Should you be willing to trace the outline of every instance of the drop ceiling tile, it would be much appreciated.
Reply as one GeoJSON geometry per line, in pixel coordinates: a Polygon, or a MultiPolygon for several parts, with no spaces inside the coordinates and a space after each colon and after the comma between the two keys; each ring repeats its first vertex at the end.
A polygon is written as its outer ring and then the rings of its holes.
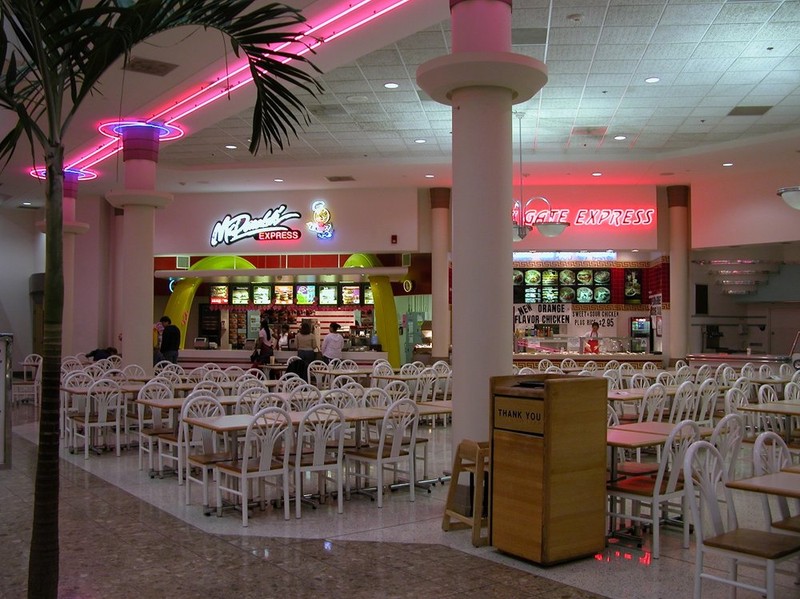
{"type": "MultiPolygon", "coordinates": [[[[604,73],[613,74],[628,74],[635,69],[639,61],[635,60],[595,60],[591,65],[591,72],[594,74],[600,74],[604,73]]],[[[585,73],[588,69],[585,68],[581,71],[585,73]]]]}
{"type": "Polygon", "coordinates": [[[403,65],[403,61],[399,52],[395,47],[391,47],[385,49],[374,51],[359,58],[357,62],[362,68],[366,66],[398,66],[403,65]]]}
{"type": "Polygon", "coordinates": [[[650,43],[696,43],[701,41],[707,30],[707,26],[697,25],[660,25],[654,30],[650,43]]]}
{"type": "Polygon", "coordinates": [[[594,55],[594,60],[639,60],[645,53],[648,47],[644,44],[624,44],[613,43],[609,44],[602,44],[598,46],[594,55]]]}
{"type": "Polygon", "coordinates": [[[613,26],[647,26],[658,21],[662,11],[662,7],[657,4],[633,6],[628,4],[621,6],[610,6],[606,15],[605,24],[613,26]]]}
{"type": "Polygon", "coordinates": [[[674,85],[679,86],[711,86],[720,83],[727,84],[736,82],[734,77],[727,80],[723,80],[725,74],[717,71],[705,72],[699,70],[694,72],[684,72],[677,75],[674,80],[674,85]]]}
{"type": "Polygon", "coordinates": [[[734,61],[734,58],[691,58],[685,62],[684,71],[688,73],[697,72],[721,72],[727,70],[734,61]]]}
{"type": "Polygon", "coordinates": [[[704,42],[750,42],[759,32],[762,24],[754,23],[748,23],[744,24],[735,24],[713,25],[709,28],[703,39],[704,42]]]}
{"type": "MultiPolygon", "coordinates": [[[[772,22],[765,25],[755,33],[753,39],[766,41],[787,40],[797,40],[797,31],[798,21],[792,22],[772,22]]],[[[751,27],[757,27],[757,24],[751,27]]]]}
{"type": "Polygon", "coordinates": [[[548,76],[551,78],[558,74],[584,74],[588,71],[590,67],[593,67],[597,64],[590,61],[559,60],[561,61],[549,61],[547,65],[548,67],[548,76]]]}
{"type": "Polygon", "coordinates": [[[643,44],[649,41],[653,33],[653,27],[612,27],[603,27],[600,39],[600,44],[622,44],[626,45],[637,44],[643,44]]]}
{"type": "Polygon", "coordinates": [[[657,43],[647,45],[643,57],[649,59],[663,59],[668,60],[685,59],[690,58],[698,45],[695,43],[657,43]]]}
{"type": "Polygon", "coordinates": [[[598,73],[600,74],[590,73],[586,80],[586,85],[589,86],[603,87],[604,88],[608,86],[623,86],[628,85],[631,81],[631,75],[627,73],[621,74],[598,73]]]}
{"type": "Polygon", "coordinates": [[[669,3],[664,9],[660,22],[668,25],[707,25],[713,21],[719,13],[721,7],[720,3],[701,2],[703,3],[669,3]]]}
{"type": "Polygon", "coordinates": [[[751,57],[737,58],[731,65],[729,70],[734,71],[770,71],[779,65],[782,59],[779,57],[771,58],[751,57]]]}
{"type": "Polygon", "coordinates": [[[562,27],[553,27],[550,32],[549,43],[551,47],[562,45],[592,45],[596,44],[601,31],[599,27],[574,28],[562,27]]]}
{"type": "Polygon", "coordinates": [[[551,45],[548,50],[548,61],[559,60],[592,60],[595,52],[595,43],[591,44],[559,45],[555,46],[551,45]]]}
{"type": "Polygon", "coordinates": [[[436,30],[428,30],[419,32],[412,35],[397,42],[397,46],[401,51],[412,49],[431,49],[444,50],[449,44],[449,35],[440,29],[436,30]]]}

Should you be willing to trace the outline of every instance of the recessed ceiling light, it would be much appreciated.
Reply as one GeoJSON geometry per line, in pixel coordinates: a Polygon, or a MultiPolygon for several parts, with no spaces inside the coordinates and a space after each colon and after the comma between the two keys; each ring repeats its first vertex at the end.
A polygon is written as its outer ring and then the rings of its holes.
{"type": "Polygon", "coordinates": [[[384,84],[384,87],[387,89],[395,89],[399,88],[399,84],[395,82],[388,82],[384,84]]]}
{"type": "Polygon", "coordinates": [[[365,103],[369,101],[368,97],[364,95],[350,95],[346,97],[347,103],[365,103]]]}
{"type": "Polygon", "coordinates": [[[638,253],[640,251],[637,249],[632,249],[631,251],[634,253],[638,253]]]}
{"type": "Polygon", "coordinates": [[[228,144],[229,145],[225,145],[225,148],[230,150],[237,149],[237,147],[236,145],[228,144]]]}
{"type": "Polygon", "coordinates": [[[425,139],[419,138],[414,140],[414,143],[421,144],[427,143],[427,140],[425,139]]]}
{"type": "Polygon", "coordinates": [[[425,178],[434,178],[434,175],[429,173],[424,175],[425,178]]]}
{"type": "Polygon", "coordinates": [[[731,162],[726,162],[721,164],[723,165],[721,166],[726,167],[732,167],[733,165],[733,163],[731,162]]]}
{"type": "Polygon", "coordinates": [[[23,204],[21,205],[26,206],[31,206],[32,204],[32,203],[28,201],[25,201],[21,203],[23,204]]]}
{"type": "Polygon", "coordinates": [[[601,172],[593,172],[591,175],[594,177],[598,177],[602,176],[603,173],[601,172]]]}
{"type": "Polygon", "coordinates": [[[628,138],[624,135],[618,135],[613,137],[614,140],[621,141],[625,140],[628,138]]]}
{"type": "Polygon", "coordinates": [[[644,80],[646,82],[644,83],[652,84],[657,83],[661,80],[660,79],[659,77],[649,77],[644,80]]]}
{"type": "Polygon", "coordinates": [[[279,182],[277,183],[284,182],[284,179],[280,178],[276,178],[272,180],[275,182],[279,182]]]}

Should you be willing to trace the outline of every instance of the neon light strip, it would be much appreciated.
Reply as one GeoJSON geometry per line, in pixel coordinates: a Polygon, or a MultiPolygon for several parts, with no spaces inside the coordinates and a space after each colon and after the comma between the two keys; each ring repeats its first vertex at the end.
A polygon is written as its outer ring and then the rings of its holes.
{"type": "MultiPolygon", "coordinates": [[[[161,121],[168,125],[174,125],[175,121],[188,115],[227,95],[252,81],[252,77],[248,76],[233,85],[228,85],[222,90],[214,89],[228,83],[232,79],[250,67],[246,62],[207,86],[203,87],[148,118],[146,122],[161,121]],[[181,107],[214,91],[209,97],[181,111],[181,107]]],[[[292,44],[313,36],[321,38],[306,46],[295,54],[303,55],[325,43],[347,34],[376,19],[410,2],[412,0],[399,0],[377,10],[339,31],[334,31],[328,38],[323,35],[315,36],[316,33],[371,3],[376,0],[362,0],[347,7],[303,33],[298,34],[294,41],[285,43],[277,47],[275,51],[280,51],[292,44]]],[[[73,169],[90,175],[88,169],[121,151],[119,138],[101,145],[90,152],[68,162],[66,168],[73,169]]],[[[292,59],[286,58],[284,64],[292,59]]],[[[93,179],[97,173],[91,173],[93,179]]]]}

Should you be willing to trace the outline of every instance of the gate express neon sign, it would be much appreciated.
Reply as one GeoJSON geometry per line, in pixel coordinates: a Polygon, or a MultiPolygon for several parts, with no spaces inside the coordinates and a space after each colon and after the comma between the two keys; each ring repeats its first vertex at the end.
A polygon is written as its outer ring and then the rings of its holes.
{"type": "MultiPolygon", "coordinates": [[[[603,225],[616,227],[639,226],[645,226],[652,225],[655,221],[655,209],[619,209],[602,208],[598,209],[580,209],[576,211],[574,217],[571,217],[571,209],[541,210],[525,210],[522,221],[524,225],[532,225],[537,222],[566,221],[576,226],[599,226],[603,225]]],[[[515,222],[519,222],[518,207],[512,211],[512,218],[515,222]]]]}
{"type": "Polygon", "coordinates": [[[230,245],[243,240],[251,238],[262,241],[280,241],[301,239],[301,230],[291,228],[286,222],[302,218],[299,212],[289,211],[284,203],[275,208],[269,209],[260,217],[255,217],[245,211],[234,216],[227,215],[221,220],[216,222],[213,227],[210,240],[211,247],[215,247],[221,244],[230,245]]]}

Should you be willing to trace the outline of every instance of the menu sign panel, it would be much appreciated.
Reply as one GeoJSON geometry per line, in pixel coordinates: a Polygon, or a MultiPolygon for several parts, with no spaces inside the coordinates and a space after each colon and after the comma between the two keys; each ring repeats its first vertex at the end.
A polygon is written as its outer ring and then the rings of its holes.
{"type": "Polygon", "coordinates": [[[318,301],[319,305],[338,305],[338,287],[335,285],[319,285],[319,299],[318,301]]]}
{"type": "Polygon", "coordinates": [[[599,304],[611,302],[611,269],[569,268],[563,269],[514,269],[513,279],[515,303],[556,303],[599,304]]]}
{"type": "Polygon", "coordinates": [[[642,274],[642,269],[625,269],[625,284],[624,288],[625,302],[627,304],[640,304],[642,301],[642,290],[641,286],[642,274]]]}
{"type": "Polygon", "coordinates": [[[229,291],[227,285],[210,285],[210,304],[229,304],[229,291]]]}
{"type": "Polygon", "coordinates": [[[267,305],[271,303],[272,291],[272,287],[269,285],[261,285],[255,284],[253,287],[253,303],[256,305],[267,305]]]}
{"type": "Polygon", "coordinates": [[[295,303],[299,305],[306,305],[313,304],[316,300],[316,285],[312,284],[307,285],[296,285],[295,290],[295,303]]]}
{"type": "Polygon", "coordinates": [[[274,287],[275,297],[275,304],[293,304],[293,298],[294,290],[292,285],[277,285],[274,287]]]}
{"type": "Polygon", "coordinates": [[[250,301],[250,289],[248,285],[236,285],[231,287],[231,304],[236,305],[249,305],[250,301]]]}

